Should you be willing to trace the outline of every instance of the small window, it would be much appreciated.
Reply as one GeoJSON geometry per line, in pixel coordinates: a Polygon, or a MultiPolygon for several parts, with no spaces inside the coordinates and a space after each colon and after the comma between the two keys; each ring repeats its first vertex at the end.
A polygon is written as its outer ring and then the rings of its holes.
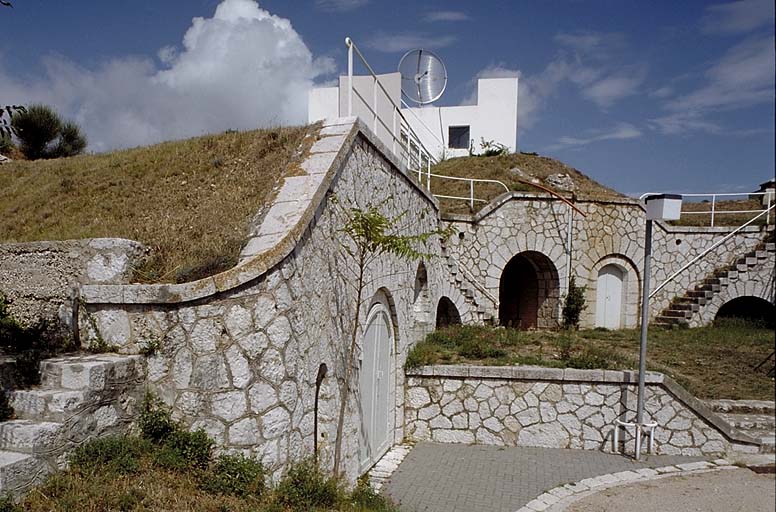
{"type": "Polygon", "coordinates": [[[449,128],[448,147],[454,149],[469,149],[470,137],[470,126],[450,126],[449,128]]]}

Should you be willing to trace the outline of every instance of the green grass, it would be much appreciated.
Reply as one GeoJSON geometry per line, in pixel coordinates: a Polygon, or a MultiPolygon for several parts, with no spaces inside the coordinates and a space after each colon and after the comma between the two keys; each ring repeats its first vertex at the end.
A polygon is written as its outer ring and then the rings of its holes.
{"type": "Polygon", "coordinates": [[[18,161],[3,165],[0,175],[0,243],[74,239],[97,237],[119,237],[140,241],[152,251],[141,268],[135,269],[135,279],[142,282],[182,282],[209,276],[229,268],[236,263],[251,220],[272,197],[281,177],[299,173],[298,164],[315,138],[305,136],[317,132],[317,125],[224,133],[114,152],[48,160],[18,161]]]}
{"type": "MultiPolygon", "coordinates": [[[[527,331],[481,326],[452,326],[430,334],[409,352],[406,368],[432,364],[533,365],[593,369],[634,369],[638,368],[639,331],[634,329],[613,331],[602,329],[571,331],[527,331]]],[[[774,330],[761,326],[727,320],[719,325],[700,328],[667,330],[655,327],[650,327],[648,341],[648,368],[671,376],[695,395],[704,399],[774,399],[774,380],[761,371],[752,370],[774,350],[774,330]]]]}
{"type": "Polygon", "coordinates": [[[110,437],[91,441],[75,450],[69,458],[69,469],[52,475],[43,485],[32,490],[19,505],[0,499],[0,511],[64,512],[69,511],[154,511],[158,510],[204,512],[308,512],[397,512],[385,498],[374,493],[362,482],[352,490],[347,489],[342,481],[325,473],[309,458],[291,465],[276,485],[272,485],[266,470],[259,461],[239,455],[212,456],[213,441],[201,432],[189,432],[170,418],[169,412],[149,397],[145,402],[140,421],[140,435],[110,437]]]}

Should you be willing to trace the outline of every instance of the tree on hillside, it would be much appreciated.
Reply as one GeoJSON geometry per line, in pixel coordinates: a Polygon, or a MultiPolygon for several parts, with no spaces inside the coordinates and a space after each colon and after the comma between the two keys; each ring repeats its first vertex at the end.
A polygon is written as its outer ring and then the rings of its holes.
{"type": "Polygon", "coordinates": [[[26,111],[14,115],[11,121],[11,126],[14,134],[20,142],[20,150],[29,160],[72,156],[83,152],[87,143],[79,127],[73,122],[63,122],[58,114],[49,105],[31,105],[26,111]]]}

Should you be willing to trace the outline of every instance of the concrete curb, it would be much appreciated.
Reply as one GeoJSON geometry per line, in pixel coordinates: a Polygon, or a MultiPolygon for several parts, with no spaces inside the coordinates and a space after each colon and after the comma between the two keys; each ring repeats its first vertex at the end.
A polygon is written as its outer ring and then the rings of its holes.
{"type": "Polygon", "coordinates": [[[601,475],[556,487],[547,491],[520,508],[515,512],[562,512],[571,504],[588,496],[609,488],[670,477],[698,474],[723,470],[739,469],[726,459],[717,459],[711,462],[701,461],[661,467],[653,469],[645,468],[601,475]]]}
{"type": "Polygon", "coordinates": [[[411,444],[401,444],[393,447],[368,471],[368,482],[375,492],[379,492],[380,490],[389,479],[412,449],[415,446],[411,444]]]}

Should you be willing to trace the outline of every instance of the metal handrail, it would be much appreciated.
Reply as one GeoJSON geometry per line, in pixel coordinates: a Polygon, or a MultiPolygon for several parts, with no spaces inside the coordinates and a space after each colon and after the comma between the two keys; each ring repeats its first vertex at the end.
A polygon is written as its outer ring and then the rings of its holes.
{"type": "MultiPolygon", "coordinates": [[[[466,200],[470,203],[470,208],[474,209],[474,202],[489,202],[486,200],[474,198],[474,183],[491,183],[501,185],[507,193],[511,190],[502,182],[497,180],[469,178],[449,176],[434,174],[430,172],[424,173],[427,177],[426,188],[431,192],[431,185],[430,181],[432,177],[452,180],[469,182],[469,197],[449,196],[433,194],[435,197],[440,198],[462,200],[466,200]]],[[[422,185],[422,176],[420,171],[418,171],[418,178],[422,185]]]]}
{"type": "Polygon", "coordinates": [[[649,297],[651,298],[660,290],[670,282],[672,281],[688,268],[729,239],[734,235],[752,223],[763,215],[769,214],[770,210],[776,208],[776,203],[775,205],[769,206],[767,210],[762,211],[761,213],[734,230],[702,252],[665,280],[650,293],[649,297]]]}
{"type": "Polygon", "coordinates": [[[444,141],[438,138],[434,132],[429,128],[421,118],[413,111],[411,106],[406,103],[403,98],[400,101],[401,103],[412,116],[417,120],[419,124],[425,128],[425,129],[438,144],[439,144],[440,148],[444,148],[444,141]]]}
{"type": "Polygon", "coordinates": [[[421,140],[401,111],[399,107],[385,88],[375,72],[364,56],[350,37],[345,37],[345,44],[348,49],[347,116],[353,116],[353,98],[354,92],[362,101],[373,115],[373,128],[376,132],[378,122],[382,124],[391,135],[393,142],[393,151],[396,155],[396,142],[403,144],[401,137],[402,131],[406,130],[407,138],[406,155],[408,168],[412,167],[413,158],[412,153],[412,143],[418,149],[417,164],[417,169],[419,173],[425,157],[428,173],[432,164],[438,162],[423,144],[421,140]],[[374,80],[373,85],[373,109],[369,104],[353,86],[353,53],[357,55],[374,80]],[[379,117],[377,110],[377,93],[378,87],[393,106],[393,119],[391,128],[379,117]],[[396,118],[397,114],[403,123],[399,123],[399,136],[397,137],[397,127],[396,118]]]}
{"type": "MultiPolygon", "coordinates": [[[[680,214],[695,215],[710,215],[710,227],[714,227],[715,216],[719,215],[749,213],[769,212],[774,193],[773,191],[767,191],[763,192],[750,192],[728,193],[696,193],[680,194],[684,197],[711,197],[711,207],[710,211],[688,211],[682,210],[680,214]],[[767,204],[764,209],[752,210],[716,210],[716,197],[733,197],[735,196],[767,196],[767,204]]],[[[659,195],[656,193],[644,193],[638,198],[642,201],[646,196],[659,195]]],[[[766,224],[770,224],[770,213],[766,217],[766,224]]]]}

